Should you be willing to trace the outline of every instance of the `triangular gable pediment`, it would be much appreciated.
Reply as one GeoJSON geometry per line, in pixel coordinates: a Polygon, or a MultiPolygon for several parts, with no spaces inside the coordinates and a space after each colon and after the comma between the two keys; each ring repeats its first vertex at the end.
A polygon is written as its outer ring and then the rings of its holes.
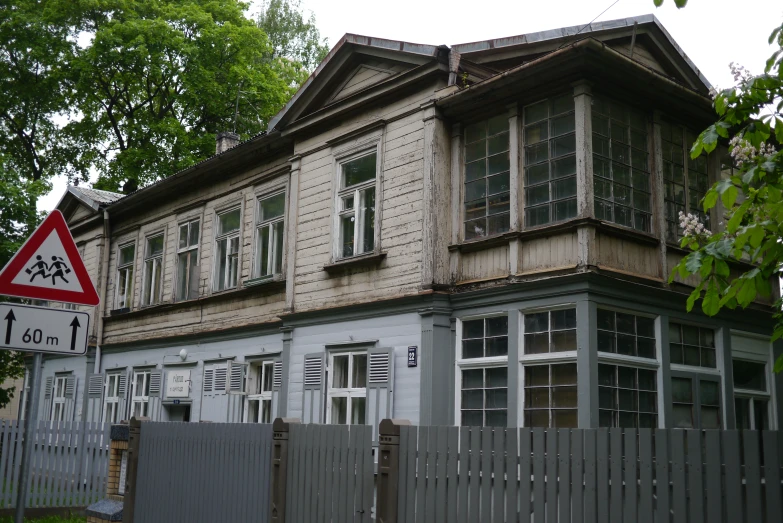
{"type": "Polygon", "coordinates": [[[353,94],[361,91],[413,67],[412,64],[386,60],[374,59],[368,57],[366,61],[355,68],[352,73],[348,74],[344,82],[335,92],[330,98],[328,104],[345,98],[353,94]]]}

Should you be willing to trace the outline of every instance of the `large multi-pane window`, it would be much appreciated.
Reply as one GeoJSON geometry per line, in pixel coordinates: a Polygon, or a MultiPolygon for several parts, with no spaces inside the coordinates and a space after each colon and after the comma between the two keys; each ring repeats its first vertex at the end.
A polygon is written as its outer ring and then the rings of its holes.
{"type": "Polygon", "coordinates": [[[164,234],[159,234],[154,236],[147,238],[146,242],[144,270],[144,284],[142,296],[142,305],[153,305],[159,303],[161,299],[162,284],[162,266],[164,246],[164,234]]]}
{"type": "Polygon", "coordinates": [[[672,401],[672,427],[679,428],[721,429],[720,403],[720,387],[719,376],[706,377],[681,375],[680,373],[672,375],[671,381],[672,401]]]}
{"type": "Polygon", "coordinates": [[[592,104],[593,156],[595,215],[597,219],[605,220],[646,232],[651,232],[651,217],[652,213],[650,172],[648,154],[647,121],[644,114],[619,103],[595,97],[592,104]]]}
{"type": "Polygon", "coordinates": [[[661,145],[663,166],[665,214],[666,224],[666,240],[672,242],[676,242],[682,237],[682,232],[679,227],[679,212],[688,212],[698,215],[707,228],[709,228],[709,216],[704,213],[701,201],[709,188],[709,177],[707,169],[707,157],[703,155],[694,160],[690,160],[690,146],[696,138],[680,126],[663,120],[660,125],[661,133],[661,145]]]}
{"type": "Polygon", "coordinates": [[[764,362],[739,359],[733,359],[732,363],[735,405],[735,413],[737,428],[741,429],[770,430],[769,415],[770,395],[767,376],[767,366],[764,362]]]}
{"type": "Polygon", "coordinates": [[[247,392],[247,422],[256,423],[272,423],[272,396],[274,377],[274,362],[270,360],[259,362],[259,363],[250,367],[250,383],[247,392]]]}
{"type": "Polygon", "coordinates": [[[509,125],[507,115],[498,116],[466,127],[465,138],[464,231],[466,239],[493,235],[508,231],[510,227],[510,173],[509,150],[509,125]]]}
{"type": "Polygon", "coordinates": [[[258,278],[282,273],[282,268],[284,237],[285,193],[282,192],[271,196],[263,198],[258,201],[258,206],[256,232],[256,250],[254,276],[258,278]]]}
{"type": "Polygon", "coordinates": [[[508,383],[508,315],[462,321],[461,355],[458,361],[460,377],[460,407],[461,425],[466,426],[494,426],[503,427],[507,425],[508,383]]]}
{"type": "Polygon", "coordinates": [[[563,363],[565,364],[525,365],[524,370],[524,427],[577,427],[577,368],[576,363],[563,363]]]}
{"type": "Polygon", "coordinates": [[[330,355],[330,372],[328,393],[329,419],[332,424],[365,424],[366,420],[367,355],[366,351],[359,352],[339,353],[330,355]]]}
{"type": "Polygon", "coordinates": [[[597,319],[598,329],[598,350],[603,352],[614,353],[622,355],[649,358],[656,358],[654,319],[645,317],[602,309],[598,309],[597,319]]]}
{"type": "Polygon", "coordinates": [[[576,351],[576,308],[569,309],[556,310],[534,313],[526,313],[524,317],[524,354],[536,354],[553,352],[576,351]]]}
{"type": "Polygon", "coordinates": [[[116,296],[116,309],[130,308],[133,298],[133,284],[135,249],[135,244],[131,243],[126,245],[120,246],[118,254],[116,296]]]}
{"type": "Polygon", "coordinates": [[[135,371],[133,375],[133,385],[132,406],[131,411],[133,417],[149,416],[150,378],[151,371],[147,370],[143,371],[135,371]]]}
{"type": "Polygon", "coordinates": [[[120,420],[119,404],[120,392],[120,374],[117,373],[107,374],[104,389],[104,406],[102,419],[104,423],[118,423],[120,420]]]}
{"type": "Polygon", "coordinates": [[[345,162],[340,165],[340,172],[338,202],[338,249],[337,258],[346,258],[362,254],[373,252],[375,245],[375,222],[377,153],[373,152],[345,162]]]}
{"type": "Polygon", "coordinates": [[[654,428],[658,426],[657,415],[657,398],[656,371],[621,365],[598,364],[599,392],[599,426],[604,427],[645,428],[654,428]]]}
{"type": "Polygon", "coordinates": [[[574,101],[572,93],[543,101],[524,108],[524,165],[525,222],[527,227],[542,225],[575,217],[577,213],[576,190],[576,147],[574,101]]]}
{"type": "Polygon", "coordinates": [[[710,329],[681,324],[672,322],[669,326],[670,363],[710,368],[716,368],[716,355],[714,331],[710,329]]]}
{"type": "Polygon", "coordinates": [[[177,289],[176,299],[180,301],[198,298],[199,282],[199,262],[198,255],[200,220],[193,220],[179,225],[178,242],[177,275],[177,289]]]}
{"type": "Polygon", "coordinates": [[[239,266],[239,236],[241,216],[240,209],[236,208],[217,215],[216,253],[215,290],[219,291],[236,287],[237,283],[239,266]]]}

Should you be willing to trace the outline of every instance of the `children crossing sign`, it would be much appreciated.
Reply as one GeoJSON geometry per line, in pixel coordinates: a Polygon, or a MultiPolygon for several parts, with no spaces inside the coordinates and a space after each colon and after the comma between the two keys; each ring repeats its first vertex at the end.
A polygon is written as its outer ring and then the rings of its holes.
{"type": "Polygon", "coordinates": [[[0,273],[0,294],[4,295],[48,301],[55,301],[93,306],[99,304],[99,297],[85,267],[63,216],[59,209],[50,213],[0,273]]]}

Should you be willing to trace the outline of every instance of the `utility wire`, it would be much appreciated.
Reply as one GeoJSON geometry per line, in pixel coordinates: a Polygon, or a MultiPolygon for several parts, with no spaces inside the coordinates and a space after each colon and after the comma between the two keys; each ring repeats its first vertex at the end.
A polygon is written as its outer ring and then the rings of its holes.
{"type": "MultiPolygon", "coordinates": [[[[612,4],[605,9],[592,20],[587,24],[580,29],[574,36],[579,35],[583,30],[589,26],[596,20],[610,9],[621,0],[615,0],[612,4]]],[[[565,47],[571,43],[566,42],[557,49],[559,50],[565,47]]]]}

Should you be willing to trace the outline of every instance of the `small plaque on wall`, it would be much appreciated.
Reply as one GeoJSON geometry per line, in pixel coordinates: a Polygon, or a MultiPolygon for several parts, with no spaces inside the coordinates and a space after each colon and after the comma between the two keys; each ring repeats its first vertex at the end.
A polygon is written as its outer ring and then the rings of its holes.
{"type": "Polygon", "coordinates": [[[118,495],[124,495],[125,491],[125,487],[127,471],[128,457],[128,450],[122,451],[121,460],[118,490],[118,495]]]}
{"type": "Polygon", "coordinates": [[[417,346],[408,346],[408,367],[417,367],[418,362],[417,353],[417,346]]]}

